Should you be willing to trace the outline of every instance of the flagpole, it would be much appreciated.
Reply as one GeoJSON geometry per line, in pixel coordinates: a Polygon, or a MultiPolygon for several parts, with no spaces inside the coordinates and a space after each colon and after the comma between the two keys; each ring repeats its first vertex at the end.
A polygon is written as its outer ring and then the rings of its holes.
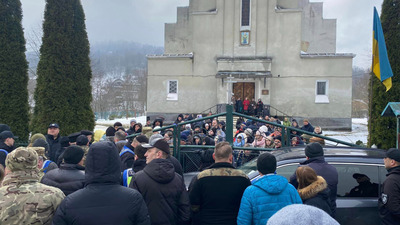
{"type": "Polygon", "coordinates": [[[368,132],[368,141],[367,146],[369,142],[369,147],[373,146],[372,145],[371,140],[371,132],[372,116],[372,106],[373,100],[372,102],[373,96],[373,85],[374,75],[372,71],[371,71],[370,75],[372,75],[372,76],[370,80],[370,93],[369,108],[370,106],[369,113],[369,120],[368,127],[369,125],[368,132]]]}

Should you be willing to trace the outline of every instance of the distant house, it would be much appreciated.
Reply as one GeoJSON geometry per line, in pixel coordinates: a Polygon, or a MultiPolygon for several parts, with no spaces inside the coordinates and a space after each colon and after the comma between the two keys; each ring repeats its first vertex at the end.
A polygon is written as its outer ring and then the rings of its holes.
{"type": "Polygon", "coordinates": [[[351,129],[352,67],[353,54],[336,53],[336,19],[323,19],[323,3],[310,3],[306,0],[191,0],[188,7],[178,7],[177,22],[172,24],[165,24],[165,55],[148,55],[147,115],[151,116],[160,115],[176,117],[178,113],[199,113],[215,105],[228,103],[228,85],[231,85],[236,98],[261,98],[264,103],[296,118],[308,118],[312,124],[330,128],[351,129]],[[229,76],[233,77],[234,84],[225,82],[229,76]]]}

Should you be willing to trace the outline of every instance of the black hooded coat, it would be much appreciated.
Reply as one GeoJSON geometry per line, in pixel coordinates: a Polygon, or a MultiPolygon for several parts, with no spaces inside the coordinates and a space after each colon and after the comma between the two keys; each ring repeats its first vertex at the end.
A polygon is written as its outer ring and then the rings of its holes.
{"type": "Polygon", "coordinates": [[[152,225],[164,224],[184,224],[188,222],[190,218],[189,198],[182,177],[176,173],[173,165],[168,159],[153,159],[145,168],[134,175],[130,184],[131,187],[139,191],[143,196],[148,208],[152,225]]]}
{"type": "Polygon", "coordinates": [[[150,224],[147,207],[140,193],[135,190],[120,185],[120,162],[116,147],[112,142],[99,142],[91,145],[86,160],[86,166],[85,170],[86,184],[84,188],[69,195],[64,199],[58,208],[53,218],[53,225],[64,224],[78,224],[87,225],[96,224],[141,225],[146,225],[150,224]]]}

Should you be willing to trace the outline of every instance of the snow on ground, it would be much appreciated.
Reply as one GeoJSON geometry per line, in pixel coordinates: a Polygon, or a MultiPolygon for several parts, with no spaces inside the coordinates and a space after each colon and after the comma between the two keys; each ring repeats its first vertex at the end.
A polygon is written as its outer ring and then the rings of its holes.
{"type": "MultiPolygon", "coordinates": [[[[352,118],[352,131],[335,131],[323,130],[323,134],[329,137],[341,140],[346,142],[355,143],[360,139],[363,143],[367,143],[368,133],[368,118],[352,118]]],[[[123,118],[111,120],[107,120],[101,119],[96,121],[95,130],[106,130],[108,126],[112,126],[116,122],[121,122],[124,127],[128,128],[130,123],[130,119],[137,119],[135,120],[143,125],[146,123],[146,115],[141,117],[131,118],[123,118]]]]}
{"type": "Polygon", "coordinates": [[[122,124],[125,128],[129,128],[131,119],[135,119],[137,123],[142,123],[140,124],[145,125],[146,123],[146,116],[143,116],[139,117],[135,117],[137,118],[132,117],[128,118],[119,118],[112,120],[110,120],[100,119],[96,121],[96,125],[94,130],[104,130],[104,131],[110,126],[114,126],[112,125],[116,122],[121,122],[122,124]]]}
{"type": "Polygon", "coordinates": [[[368,135],[368,119],[366,118],[353,118],[352,121],[352,131],[342,132],[344,131],[323,131],[323,134],[329,137],[341,140],[347,142],[353,143],[355,144],[360,139],[363,143],[367,143],[368,135]]]}

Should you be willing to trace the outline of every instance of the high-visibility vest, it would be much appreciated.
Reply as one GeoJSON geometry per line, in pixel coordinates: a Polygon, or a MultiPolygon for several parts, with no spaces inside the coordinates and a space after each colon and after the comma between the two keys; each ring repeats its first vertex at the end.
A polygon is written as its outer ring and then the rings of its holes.
{"type": "Polygon", "coordinates": [[[132,180],[133,176],[135,173],[132,168],[130,168],[125,170],[124,169],[123,176],[123,186],[128,187],[132,180]]]}
{"type": "Polygon", "coordinates": [[[47,172],[47,168],[50,164],[52,161],[50,160],[45,160],[43,164],[42,169],[44,169],[43,172],[46,173],[47,172]]]}
{"type": "Polygon", "coordinates": [[[8,153],[6,150],[3,149],[0,149],[0,152],[4,152],[7,157],[8,153]]]}
{"type": "Polygon", "coordinates": [[[120,157],[124,154],[128,152],[129,152],[134,155],[136,154],[130,149],[124,146],[124,147],[120,154],[119,155],[120,157]]]}

